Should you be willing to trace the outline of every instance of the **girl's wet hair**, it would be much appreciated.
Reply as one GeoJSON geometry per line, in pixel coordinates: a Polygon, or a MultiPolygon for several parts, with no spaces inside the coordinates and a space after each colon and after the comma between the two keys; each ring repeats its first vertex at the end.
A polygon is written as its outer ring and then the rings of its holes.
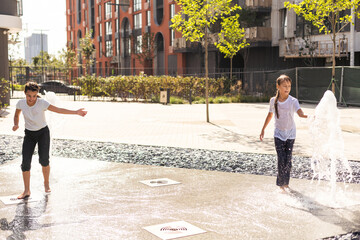
{"type": "Polygon", "coordinates": [[[30,91],[39,92],[40,88],[36,82],[28,82],[25,84],[25,88],[24,92],[27,93],[25,92],[30,91]]]}
{"type": "MultiPolygon", "coordinates": [[[[279,86],[284,82],[289,82],[291,83],[292,81],[290,77],[284,74],[280,75],[276,80],[276,85],[279,86]]],[[[280,94],[278,89],[276,92],[275,99],[274,108],[275,106],[275,114],[277,118],[279,118],[278,107],[278,99],[280,94]]]]}

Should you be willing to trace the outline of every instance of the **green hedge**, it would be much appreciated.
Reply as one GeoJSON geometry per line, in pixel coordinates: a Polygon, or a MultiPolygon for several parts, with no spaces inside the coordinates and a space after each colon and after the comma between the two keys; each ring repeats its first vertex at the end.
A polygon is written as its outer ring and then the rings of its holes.
{"type": "MultiPolygon", "coordinates": [[[[76,84],[77,85],[81,86],[81,93],[91,98],[95,96],[108,97],[114,98],[119,97],[124,101],[128,101],[129,97],[136,101],[142,99],[146,101],[150,101],[157,98],[160,93],[160,88],[166,89],[170,89],[171,95],[183,98],[189,98],[191,89],[191,96],[205,96],[205,78],[190,77],[154,76],[148,76],[144,75],[134,76],[113,76],[105,78],[101,77],[97,77],[94,75],[87,75],[89,76],[84,76],[77,79],[76,84]]],[[[217,79],[209,78],[209,95],[213,97],[224,94],[224,86],[225,78],[219,78],[217,79]]]]}
{"type": "MultiPolygon", "coordinates": [[[[190,95],[193,103],[205,103],[205,78],[196,77],[148,76],[144,75],[134,76],[113,76],[105,78],[93,75],[89,75],[78,78],[75,84],[81,86],[81,94],[87,96],[91,99],[93,97],[110,97],[115,100],[119,97],[123,101],[127,101],[131,98],[133,102],[141,100],[148,102],[159,102],[160,88],[166,89],[170,89],[170,103],[177,104],[189,103],[190,95]]],[[[268,96],[246,96],[239,93],[241,87],[241,83],[229,87],[230,80],[223,77],[217,79],[209,78],[209,103],[262,102],[270,101],[268,96]]]]}

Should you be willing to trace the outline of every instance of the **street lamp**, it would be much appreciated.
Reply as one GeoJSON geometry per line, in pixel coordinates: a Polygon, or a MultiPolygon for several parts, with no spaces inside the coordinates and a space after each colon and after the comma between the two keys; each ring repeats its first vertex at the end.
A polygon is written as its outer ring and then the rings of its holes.
{"type": "Polygon", "coordinates": [[[117,7],[118,29],[117,28],[118,34],[118,47],[117,51],[118,59],[118,73],[119,75],[120,66],[121,66],[120,49],[120,44],[121,46],[120,39],[120,6],[129,6],[129,4],[127,3],[114,3],[108,2],[107,4],[116,6],[117,7]]]}

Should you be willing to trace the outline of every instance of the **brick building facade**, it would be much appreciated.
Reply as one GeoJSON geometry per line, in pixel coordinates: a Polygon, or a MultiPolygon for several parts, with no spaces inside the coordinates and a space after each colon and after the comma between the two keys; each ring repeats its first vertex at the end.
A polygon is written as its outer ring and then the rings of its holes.
{"type": "MultiPolygon", "coordinates": [[[[170,28],[171,22],[170,20],[179,9],[174,0],[67,0],[67,40],[75,49],[79,49],[79,39],[85,36],[86,31],[92,30],[95,49],[93,72],[99,75],[130,74],[137,74],[141,71],[156,75],[169,74],[173,75],[180,74],[200,74],[204,72],[204,49],[198,44],[189,43],[177,32],[170,28]],[[144,33],[154,33],[157,48],[151,63],[141,64],[134,54],[138,49],[137,44],[144,33]]],[[[300,28],[301,24],[293,11],[287,11],[284,7],[284,0],[236,0],[236,4],[255,12],[253,24],[245,27],[247,40],[251,46],[241,50],[233,59],[233,71],[282,69],[295,67],[308,66],[306,55],[290,54],[294,44],[302,41],[300,28]]],[[[227,70],[230,66],[229,60],[225,58],[212,44],[209,48],[209,73],[216,73],[223,69],[227,70]]],[[[352,53],[355,65],[359,65],[360,57],[360,46],[355,39],[359,38],[359,22],[357,18],[355,26],[355,33],[344,32],[344,36],[353,44],[352,53]]],[[[350,65],[348,50],[337,58],[337,64],[344,65],[350,65]]],[[[315,56],[315,66],[322,66],[327,65],[327,55],[315,56]]],[[[320,46],[327,36],[320,35],[314,37],[320,46]]]]}

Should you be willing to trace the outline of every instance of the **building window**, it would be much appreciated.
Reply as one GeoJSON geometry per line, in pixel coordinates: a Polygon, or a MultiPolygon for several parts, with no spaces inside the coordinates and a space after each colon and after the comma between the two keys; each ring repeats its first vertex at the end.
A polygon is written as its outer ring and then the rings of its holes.
{"type": "Polygon", "coordinates": [[[101,21],[102,19],[101,5],[98,5],[98,20],[101,21]]]}
{"type": "Polygon", "coordinates": [[[116,23],[115,30],[115,32],[119,32],[119,28],[120,30],[119,25],[119,20],[121,19],[117,19],[115,23],[116,23]]]}
{"type": "Polygon", "coordinates": [[[109,19],[112,18],[112,5],[108,4],[105,4],[105,19],[109,19]]]}
{"type": "Polygon", "coordinates": [[[128,44],[127,42],[127,48],[128,56],[131,56],[132,53],[131,48],[131,40],[129,37],[127,40],[128,44]]]}
{"type": "Polygon", "coordinates": [[[119,56],[120,52],[119,54],[119,38],[117,38],[116,41],[116,46],[115,47],[116,51],[116,55],[119,56]]]}
{"type": "Polygon", "coordinates": [[[134,29],[141,29],[142,27],[142,14],[140,13],[135,15],[134,16],[134,29]]]}
{"type": "Polygon", "coordinates": [[[99,36],[100,36],[104,35],[102,33],[102,23],[100,23],[99,26],[99,36]]]}
{"type": "Polygon", "coordinates": [[[102,47],[102,42],[99,42],[99,58],[103,57],[102,56],[102,50],[103,52],[102,47]]]}
{"type": "Polygon", "coordinates": [[[81,22],[81,0],[77,0],[77,23],[80,24],[81,22]]]}
{"type": "Polygon", "coordinates": [[[175,37],[175,33],[174,29],[171,28],[170,31],[170,46],[173,46],[174,41],[175,37]]]}
{"type": "Polygon", "coordinates": [[[105,55],[106,53],[106,57],[111,57],[113,56],[113,52],[112,41],[108,41],[104,42],[106,43],[106,50],[105,55]]]}
{"type": "Polygon", "coordinates": [[[296,37],[301,37],[303,38],[311,35],[315,35],[319,34],[318,28],[312,26],[311,22],[305,20],[304,17],[300,16],[296,16],[296,37]]]}
{"type": "Polygon", "coordinates": [[[149,26],[151,26],[151,11],[147,11],[146,14],[147,19],[146,17],[147,20],[146,25],[149,26]]]}
{"type": "Polygon", "coordinates": [[[134,12],[141,10],[141,0],[134,0],[133,2],[133,6],[134,12]]]}
{"type": "Polygon", "coordinates": [[[109,22],[104,23],[106,24],[105,35],[112,35],[112,24],[113,23],[109,22]]]}
{"type": "Polygon", "coordinates": [[[143,52],[142,51],[141,47],[142,45],[142,35],[138,35],[137,37],[136,35],[136,40],[134,44],[135,46],[134,51],[135,49],[135,54],[143,52]]]}
{"type": "Polygon", "coordinates": [[[175,4],[171,4],[170,7],[170,19],[172,19],[175,15],[175,4]]]}

